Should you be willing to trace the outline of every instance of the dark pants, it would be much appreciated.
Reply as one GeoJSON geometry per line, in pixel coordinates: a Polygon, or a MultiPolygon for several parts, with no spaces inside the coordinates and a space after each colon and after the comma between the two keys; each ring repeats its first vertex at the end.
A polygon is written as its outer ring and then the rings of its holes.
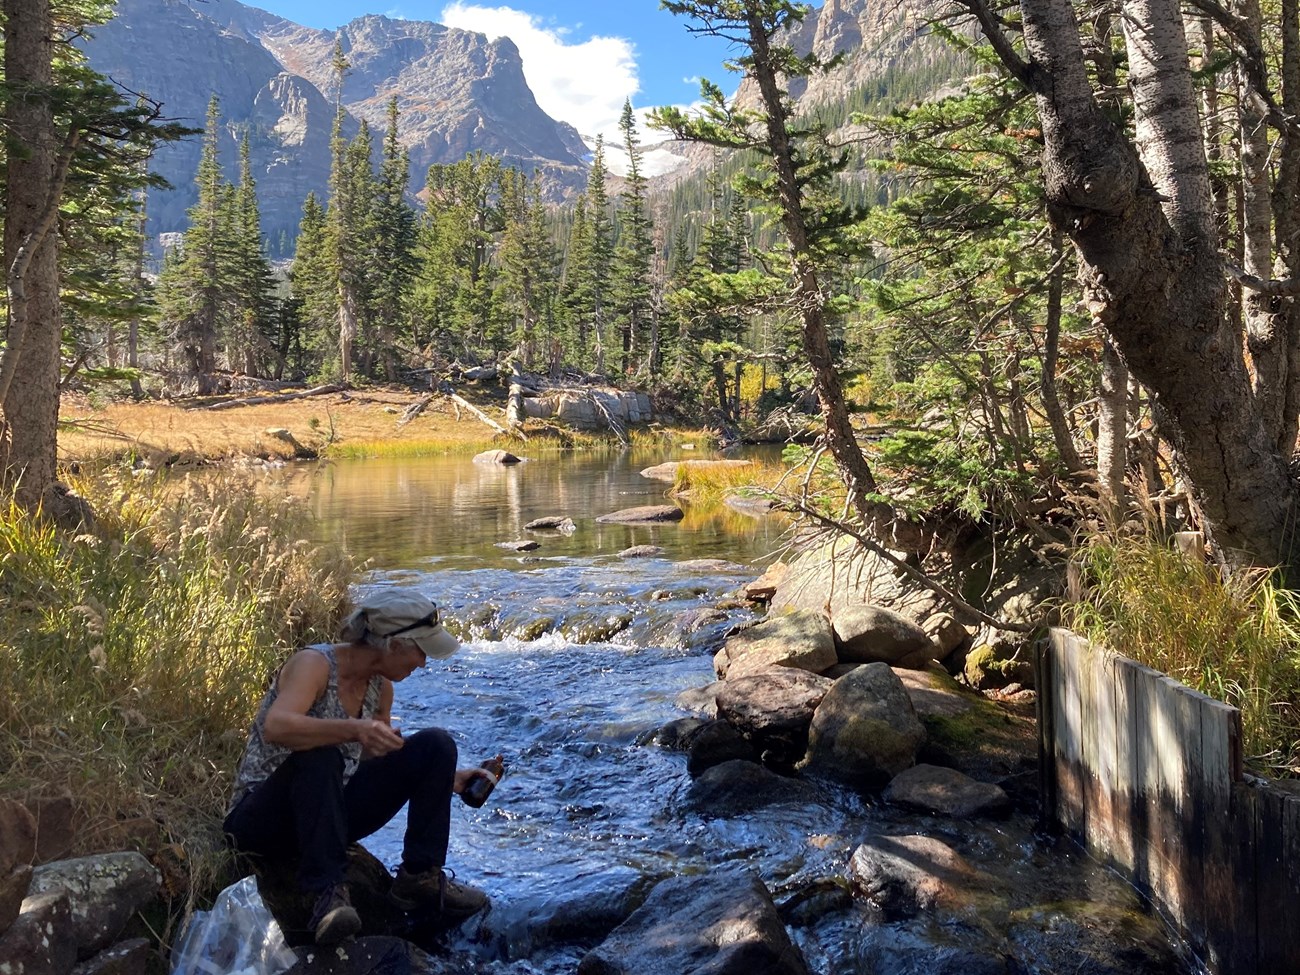
{"type": "Polygon", "coordinates": [[[379,830],[409,802],[402,866],[415,873],[444,866],[450,829],[450,808],[457,757],[456,744],[443,729],[427,729],[406,738],[402,748],[387,755],[362,761],[352,778],[344,785],[342,751],[333,746],[295,752],[266,780],[247,793],[225,819],[224,829],[236,851],[276,862],[297,858],[300,886],[306,891],[320,891],[344,880],[347,846],[379,830]]]}

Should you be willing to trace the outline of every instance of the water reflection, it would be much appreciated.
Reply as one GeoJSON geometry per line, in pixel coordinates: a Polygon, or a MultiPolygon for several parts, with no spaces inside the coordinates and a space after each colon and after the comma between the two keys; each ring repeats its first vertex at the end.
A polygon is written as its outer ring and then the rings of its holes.
{"type": "Polygon", "coordinates": [[[662,451],[589,451],[539,454],[523,463],[510,466],[475,464],[469,456],[341,461],[296,471],[289,477],[295,491],[306,494],[324,537],[338,539],[353,553],[371,558],[376,566],[392,569],[419,567],[432,559],[456,558],[457,568],[519,565],[519,554],[494,547],[495,543],[530,538],[541,543],[534,558],[584,558],[614,554],[633,545],[657,545],[669,559],[723,557],[745,563],[765,560],[782,546],[785,523],[780,517],[743,515],[724,506],[698,507],[683,502],[687,517],[680,523],[645,525],[598,525],[594,518],[626,507],[670,503],[667,483],[640,477],[639,470],[668,459],[701,459],[697,456],[665,458],[662,451]],[[550,515],[570,517],[579,528],[571,536],[552,531],[525,531],[525,523],[550,515]]]}

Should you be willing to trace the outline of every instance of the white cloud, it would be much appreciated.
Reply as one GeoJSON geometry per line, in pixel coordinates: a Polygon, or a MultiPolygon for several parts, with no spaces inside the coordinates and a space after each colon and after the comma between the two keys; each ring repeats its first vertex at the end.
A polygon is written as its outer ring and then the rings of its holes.
{"type": "Polygon", "coordinates": [[[554,118],[572,124],[589,142],[598,134],[604,134],[607,144],[619,142],[617,124],[624,102],[640,90],[633,43],[623,37],[595,36],[580,42],[569,42],[567,28],[545,24],[542,18],[512,8],[479,6],[455,0],[444,9],[438,22],[450,27],[480,32],[492,38],[508,36],[519,48],[527,81],[541,109],[554,118]]]}

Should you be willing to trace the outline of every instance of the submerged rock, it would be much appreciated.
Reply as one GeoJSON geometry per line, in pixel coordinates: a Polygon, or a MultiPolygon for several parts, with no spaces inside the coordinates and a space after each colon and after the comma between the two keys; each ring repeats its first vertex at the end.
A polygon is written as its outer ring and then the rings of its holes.
{"type": "Polygon", "coordinates": [[[963,900],[962,891],[976,876],[971,867],[955,850],[939,840],[920,835],[873,837],[855,849],[850,862],[850,873],[858,889],[891,919],[910,916],[937,906],[952,908],[963,900]]]}
{"type": "Polygon", "coordinates": [[[680,521],[684,516],[682,509],[674,505],[648,505],[619,510],[596,518],[597,523],[615,523],[624,524],[669,522],[680,521]]]}
{"type": "Polygon", "coordinates": [[[496,547],[512,551],[521,552],[532,551],[541,547],[539,542],[532,540],[518,540],[514,541],[507,541],[495,543],[496,547]]]}
{"type": "Polygon", "coordinates": [[[484,464],[510,465],[520,463],[523,459],[503,449],[497,449],[479,453],[473,459],[473,463],[484,464]]]}
{"type": "Polygon", "coordinates": [[[808,802],[816,799],[816,789],[808,782],[778,774],[751,760],[733,759],[707,768],[692,783],[687,795],[688,804],[699,812],[720,816],[742,815],[772,804],[782,802],[808,802]]]}
{"type": "Polygon", "coordinates": [[[708,769],[725,762],[739,760],[755,764],[759,755],[741,733],[728,722],[716,719],[697,731],[689,744],[687,771],[693,778],[701,775],[708,769]]]}
{"type": "Polygon", "coordinates": [[[780,920],[768,889],[752,871],[720,870],[710,874],[665,880],[656,886],[642,906],[595,949],[582,958],[576,975],[801,975],[809,975],[806,962],[780,920]]]}
{"type": "Polygon", "coordinates": [[[624,559],[654,557],[662,555],[664,551],[663,547],[652,545],[635,545],[620,551],[618,555],[624,559]]]}
{"type": "Polygon", "coordinates": [[[899,773],[890,783],[882,795],[886,801],[908,808],[960,819],[979,817],[1001,817],[1010,813],[1011,803],[1005,791],[996,785],[979,782],[953,769],[921,764],[899,773]]]}
{"type": "Polygon", "coordinates": [[[562,516],[546,516],[530,521],[524,525],[525,530],[554,530],[569,533],[577,529],[572,519],[562,516]]]}

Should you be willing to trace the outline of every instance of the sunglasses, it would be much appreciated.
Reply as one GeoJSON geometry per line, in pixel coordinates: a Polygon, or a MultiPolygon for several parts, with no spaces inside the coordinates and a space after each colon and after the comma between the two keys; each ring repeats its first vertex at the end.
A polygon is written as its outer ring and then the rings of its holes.
{"type": "Polygon", "coordinates": [[[426,616],[410,624],[393,631],[382,636],[391,637],[398,636],[417,629],[437,626],[440,622],[440,613],[435,603],[432,612],[426,616]]]}

